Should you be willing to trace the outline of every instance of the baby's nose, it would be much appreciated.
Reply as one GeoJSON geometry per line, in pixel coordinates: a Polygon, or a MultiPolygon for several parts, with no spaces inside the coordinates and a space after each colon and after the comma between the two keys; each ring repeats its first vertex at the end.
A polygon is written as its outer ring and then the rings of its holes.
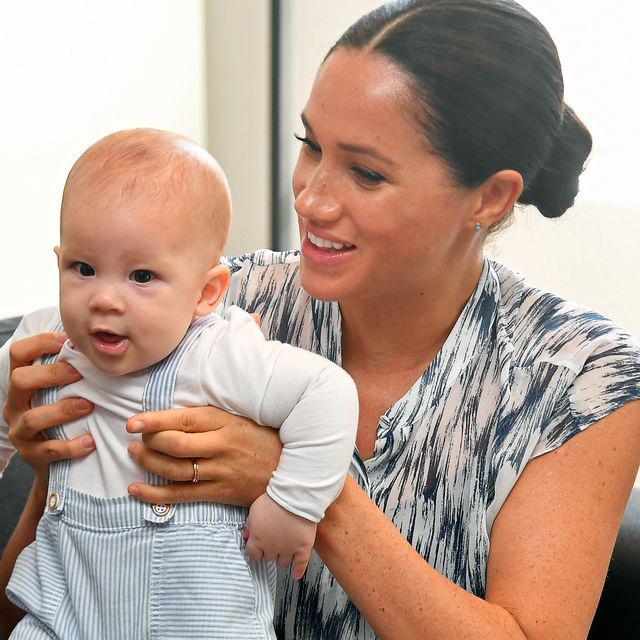
{"type": "Polygon", "coordinates": [[[90,302],[90,309],[93,311],[98,311],[104,313],[122,313],[124,309],[124,304],[121,296],[117,292],[114,287],[103,286],[95,293],[90,302]]]}

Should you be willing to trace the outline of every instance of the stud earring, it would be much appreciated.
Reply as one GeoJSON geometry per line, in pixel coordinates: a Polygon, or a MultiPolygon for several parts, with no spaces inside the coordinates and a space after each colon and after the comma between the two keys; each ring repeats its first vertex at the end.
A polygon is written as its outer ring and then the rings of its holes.
{"type": "Polygon", "coordinates": [[[475,226],[475,230],[476,232],[480,232],[481,228],[480,222],[478,221],[476,221],[475,226]]]}

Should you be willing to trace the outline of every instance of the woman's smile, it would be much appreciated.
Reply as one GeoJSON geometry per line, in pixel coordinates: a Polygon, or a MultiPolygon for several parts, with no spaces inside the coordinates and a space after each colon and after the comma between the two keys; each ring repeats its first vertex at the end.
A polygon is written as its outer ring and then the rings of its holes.
{"type": "Polygon", "coordinates": [[[350,260],[350,259],[357,250],[356,246],[350,243],[338,242],[314,234],[307,229],[302,237],[301,250],[303,257],[315,266],[328,268],[341,266],[350,260]]]}
{"type": "Polygon", "coordinates": [[[310,242],[315,246],[321,248],[337,250],[348,249],[353,248],[353,245],[348,243],[334,242],[328,239],[325,239],[312,233],[311,231],[307,230],[307,236],[310,242]]]}

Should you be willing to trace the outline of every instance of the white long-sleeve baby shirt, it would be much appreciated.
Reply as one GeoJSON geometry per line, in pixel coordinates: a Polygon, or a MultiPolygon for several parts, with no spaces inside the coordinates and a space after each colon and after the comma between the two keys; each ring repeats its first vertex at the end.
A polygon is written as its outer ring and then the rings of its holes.
{"type": "MultiPolygon", "coordinates": [[[[344,370],[320,356],[286,344],[266,340],[251,316],[237,307],[232,307],[211,326],[206,327],[184,357],[177,376],[174,394],[174,408],[213,405],[235,414],[246,416],[260,424],[278,428],[283,447],[279,464],[270,481],[267,491],[271,497],[288,511],[317,522],[340,491],[353,453],[358,417],[358,400],[354,382],[344,370]]],[[[58,398],[80,396],[95,404],[95,410],[88,416],[63,426],[65,437],[71,438],[88,431],[94,438],[96,449],[84,458],[70,461],[68,483],[75,489],[100,497],[126,496],[128,483],[144,480],[145,474],[127,453],[128,444],[141,436],[128,434],[124,425],[130,417],[142,411],[143,394],[151,368],[124,376],[109,375],[97,369],[67,342],[61,351],[60,359],[68,361],[83,375],[83,379],[60,389],[58,398]]],[[[6,399],[9,375],[9,350],[11,341],[41,332],[53,330],[60,320],[58,308],[47,308],[26,316],[11,340],[0,349],[0,405],[6,399]]],[[[0,417],[0,470],[4,468],[15,450],[8,439],[8,427],[0,417]]]]}

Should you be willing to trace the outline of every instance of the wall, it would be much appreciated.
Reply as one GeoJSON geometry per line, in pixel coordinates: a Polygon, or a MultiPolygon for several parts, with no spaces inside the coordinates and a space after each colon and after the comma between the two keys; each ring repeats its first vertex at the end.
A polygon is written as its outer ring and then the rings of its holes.
{"type": "Polygon", "coordinates": [[[0,105],[0,194],[0,317],[16,315],[57,302],[57,273],[52,249],[58,240],[58,210],[64,181],[73,162],[87,146],[110,131],[143,125],[179,131],[202,143],[206,143],[203,3],[198,0],[111,0],[107,2],[25,0],[0,3],[0,74],[4,93],[0,105]]]}
{"type": "Polygon", "coordinates": [[[232,194],[234,214],[230,237],[226,251],[227,255],[237,255],[259,247],[268,246],[270,239],[270,152],[270,0],[255,0],[239,2],[235,0],[207,0],[206,5],[207,51],[207,108],[208,147],[226,171],[232,194]]]}

